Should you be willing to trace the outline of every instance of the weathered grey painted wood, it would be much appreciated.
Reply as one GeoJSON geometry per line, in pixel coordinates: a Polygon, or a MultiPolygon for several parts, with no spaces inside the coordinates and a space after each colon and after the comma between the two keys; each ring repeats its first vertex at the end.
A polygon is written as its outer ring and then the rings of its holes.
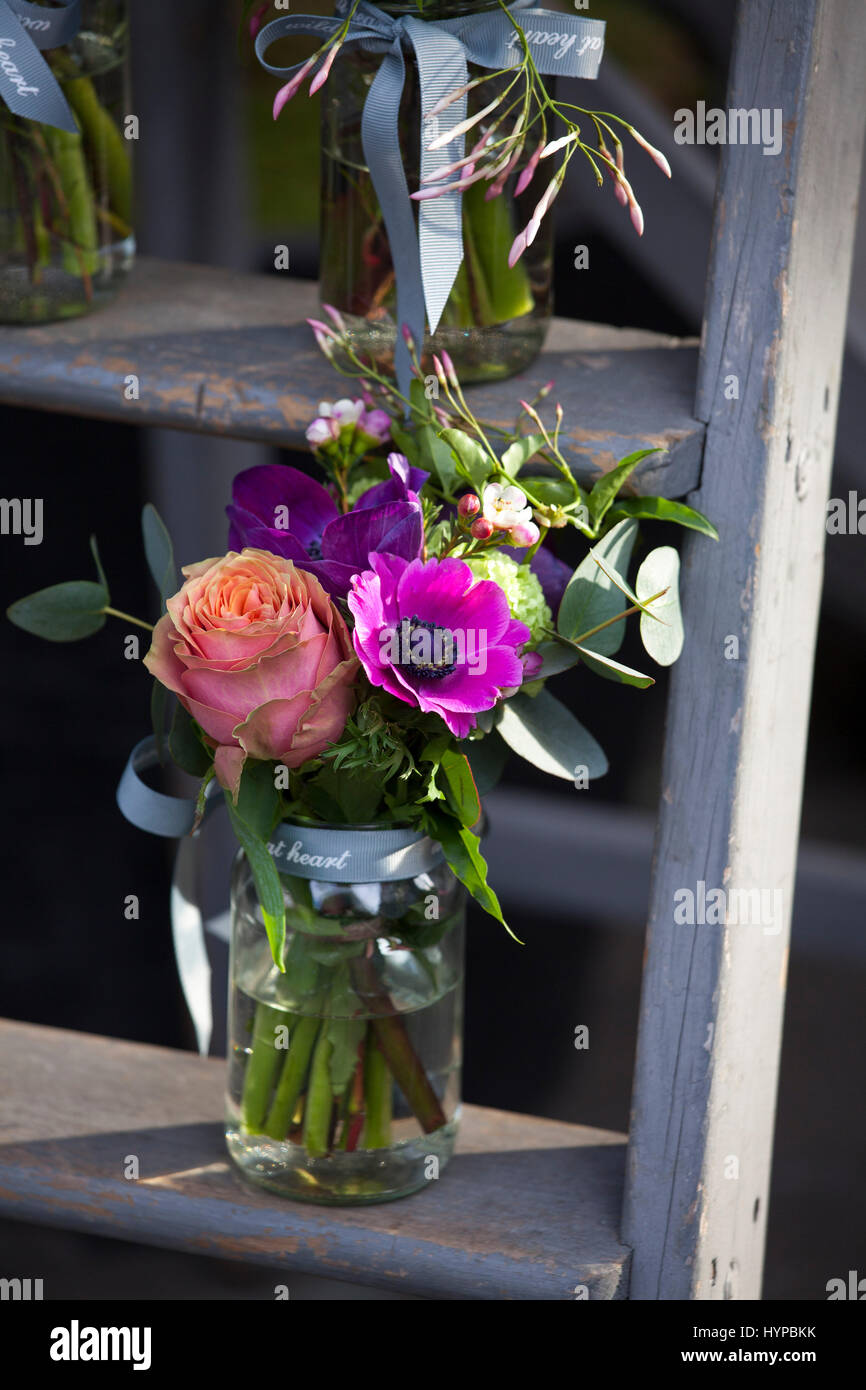
{"type": "Polygon", "coordinates": [[[285,1269],[291,1290],[291,1273],[314,1274],[436,1298],[496,1300],[571,1300],[582,1284],[592,1300],[625,1298],[628,1252],[617,1239],[626,1137],[614,1133],[465,1106],[457,1155],[432,1190],[398,1202],[365,1208],[327,1209],[281,1200],[246,1184],[227,1163],[222,1128],[225,1063],[186,1053],[0,1020],[4,1084],[0,1108],[0,1216],[285,1269]],[[125,1178],[130,1154],[139,1158],[139,1178],[125,1178]]]}
{"type": "Polygon", "coordinates": [[[860,0],[750,0],[740,5],[728,106],[783,108],[786,140],[778,158],[765,157],[758,146],[727,147],[721,172],[698,413],[709,421],[702,485],[695,500],[718,524],[722,544],[687,543],[684,570],[687,647],[672,681],[637,1061],[623,1233],[634,1249],[632,1299],[757,1298],[760,1288],[789,926],[814,644],[821,584],[824,528],[863,132],[862,74],[866,65],[866,9],[860,0]],[[765,925],[677,925],[674,895],[703,881],[708,891],[763,889],[777,915],[765,925]],[[732,374],[739,379],[739,400],[725,399],[725,383],[732,374]],[[728,637],[738,638],[740,659],[725,659],[728,637]]]}
{"type": "MultiPolygon", "coordinates": [[[[316,348],[304,318],[319,312],[314,283],[143,259],[118,301],[86,319],[31,328],[0,328],[0,402],[305,448],[304,432],[320,399],[332,399],[346,387],[316,348]],[[140,398],[127,401],[124,388],[127,376],[138,377],[140,398]]],[[[693,391],[698,355],[693,347],[641,332],[634,341],[627,331],[559,321],[554,325],[554,347],[517,378],[468,391],[477,415],[498,425],[513,423],[521,396],[531,397],[552,377],[567,414],[561,441],[579,476],[587,482],[637,448],[658,447],[668,452],[646,460],[635,476],[635,490],[677,497],[697,484],[704,429],[693,417],[693,391]]]]}

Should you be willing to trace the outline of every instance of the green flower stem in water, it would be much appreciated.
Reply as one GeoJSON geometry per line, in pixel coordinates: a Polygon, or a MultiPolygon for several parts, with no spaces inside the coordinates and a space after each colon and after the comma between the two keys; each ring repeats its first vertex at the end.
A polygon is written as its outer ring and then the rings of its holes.
{"type": "Polygon", "coordinates": [[[425,1133],[431,1133],[445,1125],[446,1121],[440,1102],[412,1045],[403,1019],[393,1014],[391,1000],[382,988],[372,958],[359,957],[351,962],[356,987],[367,1005],[377,1015],[371,1021],[376,1041],[407,1101],[425,1133]]]}
{"type": "Polygon", "coordinates": [[[505,322],[531,313],[535,306],[525,266],[520,261],[513,268],[508,268],[508,255],[515,236],[509,205],[504,195],[485,201],[485,195],[488,185],[482,180],[464,191],[464,244],[472,278],[475,283],[482,326],[505,322]]]}
{"type": "Polygon", "coordinates": [[[319,1030],[319,1020],[308,1015],[296,1020],[292,1029],[289,1048],[263,1130],[268,1136],[280,1141],[285,1139],[304,1085],[313,1049],[319,1030]]]}
{"type": "Polygon", "coordinates": [[[256,1010],[253,1028],[252,1050],[247,1062],[241,1106],[244,1127],[253,1132],[260,1132],[267,1112],[270,1096],[282,1056],[282,1049],[277,1049],[276,1029],[281,1024],[285,1024],[285,1015],[279,1010],[260,1002],[256,1010]]]}
{"type": "Polygon", "coordinates": [[[304,1146],[309,1157],[322,1157],[328,1153],[330,1145],[330,1134],[333,1099],[330,1071],[330,1064],[333,1047],[327,1031],[323,1030],[315,1047],[305,1107],[303,1135],[304,1146]]]}
{"type": "Polygon", "coordinates": [[[106,184],[111,209],[126,226],[128,234],[132,219],[132,170],[127,144],[111,115],[101,104],[92,81],[89,77],[77,77],[64,83],[64,89],[80,125],[84,140],[100,176],[98,181],[106,184]]]}
{"type": "Polygon", "coordinates": [[[63,241],[63,254],[64,268],[71,274],[90,275],[97,270],[99,262],[98,251],[99,241],[93,191],[90,184],[81,134],[45,127],[45,138],[65,201],[68,222],[65,230],[68,240],[63,241]]]}
{"type": "Polygon", "coordinates": [[[392,1077],[384,1054],[371,1035],[366,1048],[364,1066],[365,1122],[362,1147],[366,1149],[387,1148],[391,1142],[392,1096],[392,1077]]]}

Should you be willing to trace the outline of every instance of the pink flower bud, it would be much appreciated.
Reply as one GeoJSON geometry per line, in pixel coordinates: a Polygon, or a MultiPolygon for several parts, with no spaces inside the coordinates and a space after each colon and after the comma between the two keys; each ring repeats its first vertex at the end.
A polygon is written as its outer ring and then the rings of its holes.
{"type": "Polygon", "coordinates": [[[481,506],[480,499],[474,494],[469,493],[462,496],[458,503],[458,514],[463,520],[479,512],[481,506]]]}
{"type": "Polygon", "coordinates": [[[543,145],[540,143],[531,157],[529,161],[519,177],[515,189],[515,196],[520,196],[528,186],[533,177],[541,156],[543,145]]]}
{"type": "Polygon", "coordinates": [[[544,385],[538,393],[539,398],[546,398],[554,388],[555,382],[552,378],[544,385]]]}
{"type": "Polygon", "coordinates": [[[327,304],[323,304],[323,308],[337,328],[341,333],[346,331],[346,327],[345,322],[337,309],[332,306],[327,304]]]}
{"type": "Polygon", "coordinates": [[[666,175],[670,179],[672,175],[671,167],[667,159],[663,153],[651,144],[635,129],[631,127],[631,134],[636,141],[650,156],[657,165],[666,175]]]}
{"type": "Polygon", "coordinates": [[[478,540],[487,540],[492,536],[494,529],[493,525],[487,520],[483,518],[479,518],[472,525],[470,529],[473,537],[478,540]]]}
{"type": "Polygon", "coordinates": [[[526,249],[527,245],[526,231],[521,231],[515,239],[510,250],[508,258],[508,264],[509,268],[513,268],[526,249]]]}
{"type": "Polygon", "coordinates": [[[434,371],[438,381],[442,386],[447,385],[447,380],[443,364],[439,357],[434,353],[432,357],[434,371]]]}
{"type": "Polygon", "coordinates": [[[642,237],[644,230],[644,217],[640,206],[635,199],[632,199],[630,205],[630,213],[632,223],[638,235],[642,237]]]}
{"type": "Polygon", "coordinates": [[[415,351],[415,346],[414,339],[408,324],[404,323],[401,326],[401,330],[402,336],[411,354],[415,351]]]}
{"type": "Polygon", "coordinates": [[[528,547],[533,545],[539,540],[540,530],[534,522],[520,522],[510,530],[510,542],[517,547],[528,547]]]}
{"type": "Polygon", "coordinates": [[[455,368],[448,352],[444,349],[441,354],[442,363],[448,378],[449,383],[453,386],[459,385],[455,368]]]}
{"type": "Polygon", "coordinates": [[[313,79],[310,85],[309,94],[314,95],[321,87],[327,79],[334,61],[343,43],[336,43],[331,48],[327,55],[325,60],[318,72],[313,79]]]}
{"type": "Polygon", "coordinates": [[[307,60],[294,76],[277,93],[274,101],[273,112],[274,121],[278,118],[284,107],[297,92],[308,74],[314,66],[316,61],[316,55],[307,60]]]}
{"type": "Polygon", "coordinates": [[[543,659],[540,653],[536,652],[526,652],[521,655],[521,661],[523,666],[524,678],[524,682],[529,682],[533,680],[538,676],[543,664],[543,659]]]}

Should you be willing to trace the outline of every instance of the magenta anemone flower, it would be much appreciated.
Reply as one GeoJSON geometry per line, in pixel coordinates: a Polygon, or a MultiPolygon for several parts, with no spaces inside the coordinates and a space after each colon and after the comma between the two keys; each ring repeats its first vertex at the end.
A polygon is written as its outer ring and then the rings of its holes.
{"type": "Polygon", "coordinates": [[[370,556],[370,569],[354,577],[347,603],[355,619],[354,646],[370,681],[409,705],[440,715],[456,738],[465,738],[476,723],[476,713],[493,708],[505,689],[519,688],[525,677],[519,650],[531,638],[528,626],[512,618],[504,592],[491,580],[476,580],[466,562],[452,558],[410,561],[382,552],[370,556]]]}

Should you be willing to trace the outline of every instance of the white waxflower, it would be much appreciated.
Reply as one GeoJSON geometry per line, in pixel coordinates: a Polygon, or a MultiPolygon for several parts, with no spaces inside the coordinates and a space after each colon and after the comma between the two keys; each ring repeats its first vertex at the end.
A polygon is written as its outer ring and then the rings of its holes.
{"type": "Polygon", "coordinates": [[[511,485],[503,486],[496,483],[489,483],[484,489],[482,500],[483,517],[498,530],[510,530],[516,525],[531,521],[532,517],[532,509],[527,504],[526,496],[518,487],[511,485]]]}

